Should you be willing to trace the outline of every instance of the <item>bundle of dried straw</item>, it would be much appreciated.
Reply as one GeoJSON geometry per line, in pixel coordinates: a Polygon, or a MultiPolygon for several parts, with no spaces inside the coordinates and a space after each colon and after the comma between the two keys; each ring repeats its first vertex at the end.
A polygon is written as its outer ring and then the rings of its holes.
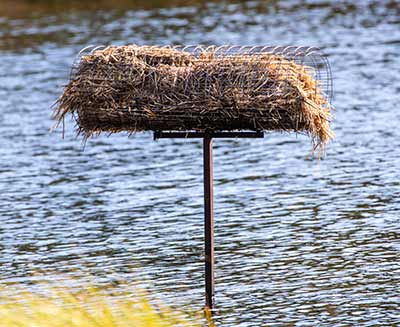
{"type": "Polygon", "coordinates": [[[219,55],[211,48],[196,54],[169,47],[156,47],[131,45],[106,48],[82,57],[76,71],[57,103],[54,116],[60,123],[67,113],[72,113],[77,121],[79,133],[83,133],[85,137],[105,131],[112,133],[123,131],[133,132],[150,130],[171,131],[275,130],[284,131],[307,132],[312,138],[314,146],[324,146],[333,136],[329,123],[331,116],[331,109],[328,101],[310,72],[310,68],[298,64],[281,56],[268,53],[219,55]]]}

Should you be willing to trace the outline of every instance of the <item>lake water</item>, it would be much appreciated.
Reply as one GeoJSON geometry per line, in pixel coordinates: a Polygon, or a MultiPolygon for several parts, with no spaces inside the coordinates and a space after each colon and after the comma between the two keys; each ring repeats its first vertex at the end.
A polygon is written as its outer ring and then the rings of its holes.
{"type": "Polygon", "coordinates": [[[171,4],[161,1],[133,6],[128,1],[102,2],[97,7],[93,3],[40,1],[32,2],[1,0],[0,9],[0,275],[2,283],[29,282],[43,278],[37,274],[93,275],[105,281],[137,280],[165,302],[189,311],[203,307],[203,219],[202,148],[199,140],[152,140],[152,134],[102,136],[89,141],[84,150],[80,139],[75,139],[73,122],[67,122],[64,140],[60,129],[49,134],[51,107],[68,81],[70,65],[79,50],[89,44],[169,44],[285,44],[321,46],[329,57],[334,77],[335,132],[338,139],[328,147],[326,158],[320,161],[310,155],[310,144],[306,137],[269,132],[264,139],[215,140],[216,303],[216,325],[221,327],[260,326],[400,326],[400,109],[400,2],[393,0],[338,1],[316,0],[225,2],[175,1],[171,4]]]}

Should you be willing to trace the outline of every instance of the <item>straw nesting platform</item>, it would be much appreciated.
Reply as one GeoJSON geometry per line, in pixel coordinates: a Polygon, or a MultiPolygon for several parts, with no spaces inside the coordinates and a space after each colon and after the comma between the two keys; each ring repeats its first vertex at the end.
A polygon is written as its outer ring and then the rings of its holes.
{"type": "Polygon", "coordinates": [[[220,47],[144,46],[130,45],[98,48],[80,56],[79,62],[74,66],[70,81],[57,103],[54,116],[60,123],[69,112],[76,118],[79,132],[88,137],[101,132],[176,131],[199,131],[270,130],[304,132],[311,136],[315,147],[324,145],[334,137],[329,125],[331,117],[330,97],[331,93],[331,76],[328,63],[318,49],[291,47],[242,47],[224,46],[220,47]]]}

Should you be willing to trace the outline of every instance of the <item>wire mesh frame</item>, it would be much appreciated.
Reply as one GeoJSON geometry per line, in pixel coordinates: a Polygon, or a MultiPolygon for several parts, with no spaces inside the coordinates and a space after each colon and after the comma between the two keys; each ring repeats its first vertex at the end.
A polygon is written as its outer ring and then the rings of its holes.
{"type": "MultiPolygon", "coordinates": [[[[256,60],[258,56],[260,58],[263,56],[270,55],[282,57],[288,61],[304,67],[310,76],[316,80],[320,90],[330,103],[333,99],[333,84],[331,68],[327,57],[320,48],[316,47],[294,46],[252,46],[224,45],[220,46],[212,45],[165,45],[159,46],[157,45],[147,46],[149,52],[153,47],[156,51],[161,48],[175,50],[192,55],[200,60],[206,61],[208,59],[202,59],[202,54],[208,52],[212,52],[214,56],[222,61],[226,59],[252,58],[256,60]]],[[[93,46],[95,45],[89,45],[81,50],[76,57],[72,66],[70,77],[72,79],[79,65],[80,60],[83,56],[93,54],[97,51],[103,50],[108,47],[104,45],[93,46]]]]}

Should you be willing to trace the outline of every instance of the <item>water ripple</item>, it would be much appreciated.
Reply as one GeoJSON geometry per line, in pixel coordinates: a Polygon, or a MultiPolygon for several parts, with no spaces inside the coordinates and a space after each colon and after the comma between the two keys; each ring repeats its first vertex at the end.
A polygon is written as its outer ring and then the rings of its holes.
{"type": "Polygon", "coordinates": [[[112,11],[106,6],[90,13],[84,7],[65,8],[65,15],[47,8],[31,7],[41,14],[33,18],[18,11],[18,17],[0,17],[0,218],[0,269],[2,282],[33,282],[38,271],[76,275],[90,273],[105,281],[113,280],[116,274],[126,280],[138,280],[168,303],[197,308],[203,304],[203,216],[201,142],[194,140],[161,140],[153,143],[151,134],[103,136],[89,141],[85,148],[74,136],[73,122],[67,122],[64,141],[59,130],[50,135],[50,109],[68,78],[70,65],[79,48],[90,43],[223,43],[319,45],[328,53],[335,78],[335,129],[337,139],[320,162],[310,155],[310,146],[306,136],[269,133],[261,140],[215,140],[215,185],[217,326],[396,326],[400,324],[399,272],[400,268],[399,200],[400,196],[398,153],[400,138],[398,103],[400,99],[398,69],[400,62],[399,6],[397,1],[290,1],[211,2],[204,4],[193,1],[184,6],[171,6],[142,9],[124,7],[112,11]]]}

